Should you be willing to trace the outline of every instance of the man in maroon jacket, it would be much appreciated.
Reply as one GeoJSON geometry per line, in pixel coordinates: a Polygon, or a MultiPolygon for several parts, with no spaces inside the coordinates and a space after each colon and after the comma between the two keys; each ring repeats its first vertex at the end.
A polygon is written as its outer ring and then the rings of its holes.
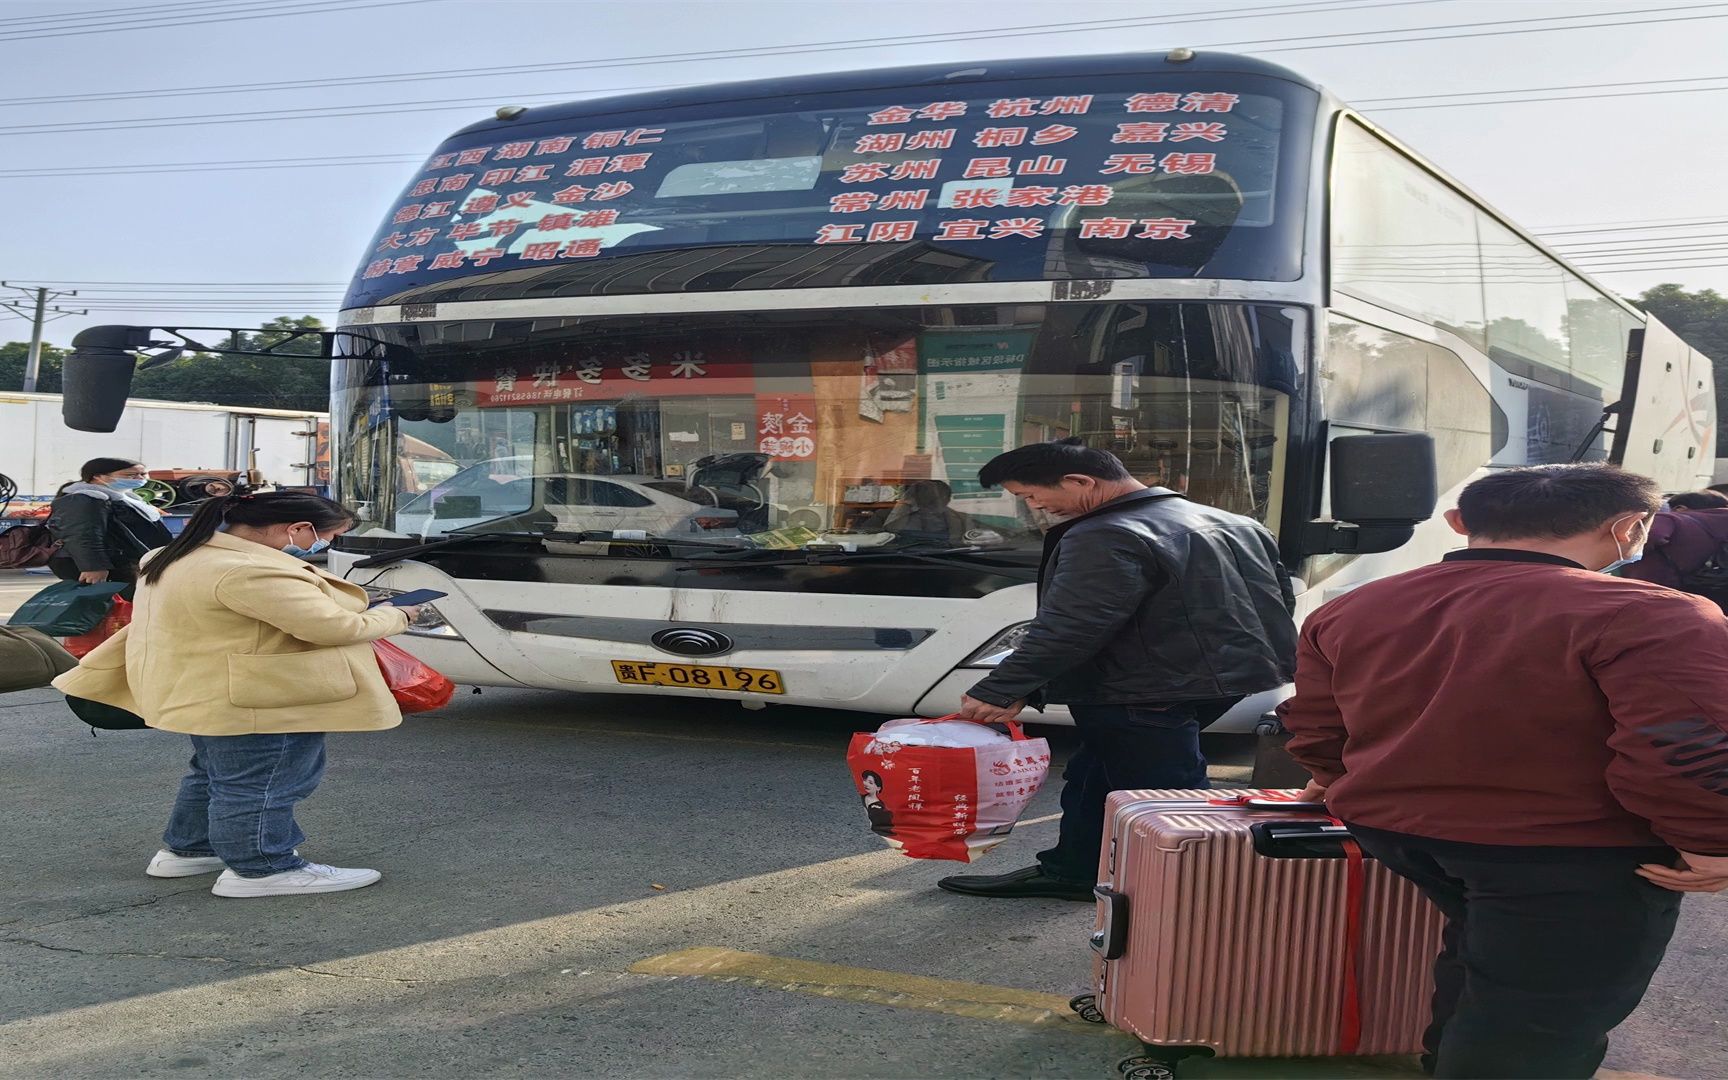
{"type": "Polygon", "coordinates": [[[1694,596],[1605,574],[1639,555],[1660,498],[1653,482],[1605,465],[1558,465],[1498,472],[1470,484],[1446,519],[1470,544],[1439,564],[1368,584],[1317,610],[1302,628],[1294,697],[1281,709],[1292,753],[1315,777],[1311,788],[1383,864],[1416,883],[1449,918],[1423,1065],[1440,1077],[1590,1077],[1605,1056],[1608,1033],[1638,1005],[1672,935],[1682,892],[1728,889],[1728,622],[1714,606],[1694,596]]]}

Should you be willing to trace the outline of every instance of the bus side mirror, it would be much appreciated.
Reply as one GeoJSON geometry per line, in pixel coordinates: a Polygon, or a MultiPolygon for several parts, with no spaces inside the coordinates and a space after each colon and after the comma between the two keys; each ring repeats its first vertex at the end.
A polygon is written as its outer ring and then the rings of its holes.
{"type": "Polygon", "coordinates": [[[87,328],[73,337],[73,351],[63,360],[62,383],[62,415],[67,426],[74,430],[107,433],[115,430],[124,411],[138,360],[132,351],[149,343],[149,328],[107,325],[87,328]]]}
{"type": "Polygon", "coordinates": [[[1331,521],[1311,523],[1304,536],[1304,555],[1340,553],[1363,554],[1393,550],[1409,540],[1416,524],[1433,517],[1438,499],[1438,481],[1434,439],[1426,433],[1390,433],[1341,436],[1329,442],[1331,521]]]}

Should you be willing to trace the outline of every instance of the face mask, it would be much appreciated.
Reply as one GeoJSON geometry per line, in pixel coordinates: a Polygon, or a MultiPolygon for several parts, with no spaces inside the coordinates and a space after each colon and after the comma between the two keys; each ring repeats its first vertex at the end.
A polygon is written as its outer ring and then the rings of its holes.
{"type": "Polygon", "coordinates": [[[137,478],[117,478],[108,482],[107,486],[119,490],[128,491],[141,489],[147,483],[147,479],[137,478]]]}
{"type": "MultiPolygon", "coordinates": [[[[1643,541],[1639,544],[1638,549],[1628,556],[1616,537],[1616,546],[1619,557],[1614,561],[1599,569],[1598,573],[1609,574],[1641,560],[1644,553],[1643,541]]],[[[1644,540],[1648,539],[1648,526],[1646,526],[1646,533],[1644,540]]]]}
{"type": "Polygon", "coordinates": [[[286,545],[281,549],[287,554],[300,558],[307,558],[323,551],[329,547],[329,540],[317,536],[315,531],[315,543],[309,548],[302,548],[292,542],[286,545]]]}

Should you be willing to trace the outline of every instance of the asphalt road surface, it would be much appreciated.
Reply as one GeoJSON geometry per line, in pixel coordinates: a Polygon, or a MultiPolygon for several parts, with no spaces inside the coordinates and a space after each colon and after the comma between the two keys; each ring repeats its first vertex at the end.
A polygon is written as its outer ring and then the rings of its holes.
{"type": "MultiPolygon", "coordinates": [[[[1137,1044],[1124,1035],[1077,1022],[1061,1005],[1088,977],[1091,906],[1059,901],[983,901],[937,892],[933,882],[955,866],[904,859],[868,833],[842,760],[847,736],[867,718],[785,708],[752,714],[728,705],[465,688],[449,708],[385,733],[332,736],[328,780],[301,812],[311,859],[382,869],[382,883],[351,894],[244,901],[212,898],[209,877],[164,881],[144,876],[187,751],[181,737],[152,732],[88,733],[51,690],[0,695],[0,1076],[147,1076],[1070,1077],[1107,1079],[1137,1044]]],[[[1610,1064],[1620,1070],[1678,1077],[1727,1077],[1728,897],[1690,900],[1680,937],[1648,1002],[1620,1036],[1610,1064]]],[[[1407,1076],[1407,1061],[1196,1062],[1188,1076],[1407,1076]]],[[[1013,838],[978,864],[979,872],[1013,870],[1054,836],[1055,784],[1048,785],[1013,838]]],[[[1221,779],[1241,778],[1240,761],[1217,770],[1221,779]]]]}

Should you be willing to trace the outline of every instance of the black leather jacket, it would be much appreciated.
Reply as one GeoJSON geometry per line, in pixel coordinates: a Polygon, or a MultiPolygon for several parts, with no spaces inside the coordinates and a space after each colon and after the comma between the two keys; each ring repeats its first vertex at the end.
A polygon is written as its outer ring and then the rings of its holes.
{"type": "Polygon", "coordinates": [[[1279,687],[1293,677],[1296,633],[1291,616],[1295,602],[1272,535],[1254,520],[1195,503],[1168,489],[1154,488],[1120,497],[1090,513],[1064,523],[1047,534],[1040,573],[1038,614],[1018,649],[970,692],[974,698],[1000,706],[1026,700],[1082,704],[1129,704],[1197,700],[1246,695],[1279,687]]]}
{"type": "Polygon", "coordinates": [[[46,525],[51,536],[63,545],[50,561],[50,568],[62,579],[75,579],[80,572],[110,570],[111,580],[134,580],[141,556],[172,541],[172,535],[165,525],[146,516],[120,500],[70,492],[55,499],[46,525]]]}

